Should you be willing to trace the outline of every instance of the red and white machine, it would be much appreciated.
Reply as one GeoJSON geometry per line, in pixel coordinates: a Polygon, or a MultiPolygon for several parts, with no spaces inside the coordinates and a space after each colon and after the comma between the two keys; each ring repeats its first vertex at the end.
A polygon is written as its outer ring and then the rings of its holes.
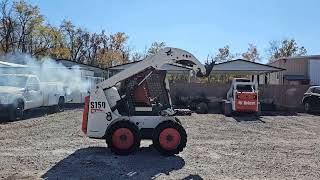
{"type": "Polygon", "coordinates": [[[231,116],[233,112],[246,112],[259,114],[260,112],[260,106],[258,94],[258,85],[256,82],[252,82],[250,79],[242,78],[234,78],[232,82],[231,86],[227,93],[227,99],[223,102],[224,106],[223,108],[224,112],[227,116],[231,116]]]}
{"type": "Polygon", "coordinates": [[[100,83],[95,88],[90,91],[90,96],[85,98],[85,107],[83,115],[82,130],[90,138],[106,139],[106,143],[111,151],[120,154],[129,154],[134,152],[139,148],[141,139],[151,139],[155,148],[161,153],[167,155],[177,154],[183,150],[187,142],[187,135],[178,118],[174,116],[175,112],[172,107],[169,91],[169,85],[166,79],[166,72],[164,68],[167,64],[186,67],[195,71],[199,77],[208,75],[212,69],[212,65],[207,69],[190,53],[180,49],[167,47],[152,56],[150,56],[100,83]]]}

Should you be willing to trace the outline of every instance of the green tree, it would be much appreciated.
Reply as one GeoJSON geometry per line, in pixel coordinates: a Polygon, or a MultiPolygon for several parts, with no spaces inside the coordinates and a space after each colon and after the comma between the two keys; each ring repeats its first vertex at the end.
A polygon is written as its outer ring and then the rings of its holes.
{"type": "Polygon", "coordinates": [[[279,58],[286,57],[297,56],[306,55],[307,53],[307,51],[304,46],[299,46],[295,40],[296,39],[285,39],[280,42],[278,41],[272,41],[270,42],[270,46],[268,50],[270,56],[269,57],[269,61],[272,62],[278,59],[279,58]]]}

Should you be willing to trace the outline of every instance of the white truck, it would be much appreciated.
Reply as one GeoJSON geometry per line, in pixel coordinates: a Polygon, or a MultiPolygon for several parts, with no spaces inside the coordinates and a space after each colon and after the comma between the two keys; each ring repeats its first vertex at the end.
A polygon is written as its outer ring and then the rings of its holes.
{"type": "Polygon", "coordinates": [[[56,112],[60,112],[64,110],[65,98],[64,88],[62,83],[52,82],[40,82],[39,78],[35,75],[27,74],[0,74],[0,113],[8,116],[9,120],[13,121],[17,119],[23,119],[24,111],[40,107],[49,107],[50,110],[56,112]]]}

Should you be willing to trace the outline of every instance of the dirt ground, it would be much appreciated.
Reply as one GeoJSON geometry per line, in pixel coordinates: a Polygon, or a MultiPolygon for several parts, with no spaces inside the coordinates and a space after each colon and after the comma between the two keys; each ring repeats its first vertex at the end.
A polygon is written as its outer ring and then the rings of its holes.
{"type": "Polygon", "coordinates": [[[149,141],[143,141],[141,149],[136,154],[127,156],[118,156],[109,152],[103,140],[95,140],[86,138],[80,130],[82,109],[73,109],[57,114],[47,115],[41,112],[35,112],[26,120],[0,124],[0,179],[7,179],[130,179],[183,179],[187,180],[210,179],[320,179],[320,116],[315,115],[288,113],[267,113],[259,118],[242,116],[238,117],[226,117],[220,114],[214,114],[185,116],[180,118],[188,134],[188,141],[186,149],[179,156],[167,157],[160,156],[151,146],[149,141]]]}

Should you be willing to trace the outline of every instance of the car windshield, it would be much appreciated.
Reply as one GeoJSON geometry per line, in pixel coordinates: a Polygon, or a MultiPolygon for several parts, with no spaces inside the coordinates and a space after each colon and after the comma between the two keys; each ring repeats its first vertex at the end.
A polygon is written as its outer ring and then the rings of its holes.
{"type": "Polygon", "coordinates": [[[253,86],[251,85],[237,85],[237,90],[241,92],[253,92],[254,90],[253,86]]]}
{"type": "Polygon", "coordinates": [[[26,84],[27,78],[28,77],[23,76],[7,75],[0,75],[0,86],[6,86],[17,87],[24,88],[26,84]]]}
{"type": "Polygon", "coordinates": [[[318,94],[320,94],[320,88],[313,88],[312,92],[318,94]]]}

